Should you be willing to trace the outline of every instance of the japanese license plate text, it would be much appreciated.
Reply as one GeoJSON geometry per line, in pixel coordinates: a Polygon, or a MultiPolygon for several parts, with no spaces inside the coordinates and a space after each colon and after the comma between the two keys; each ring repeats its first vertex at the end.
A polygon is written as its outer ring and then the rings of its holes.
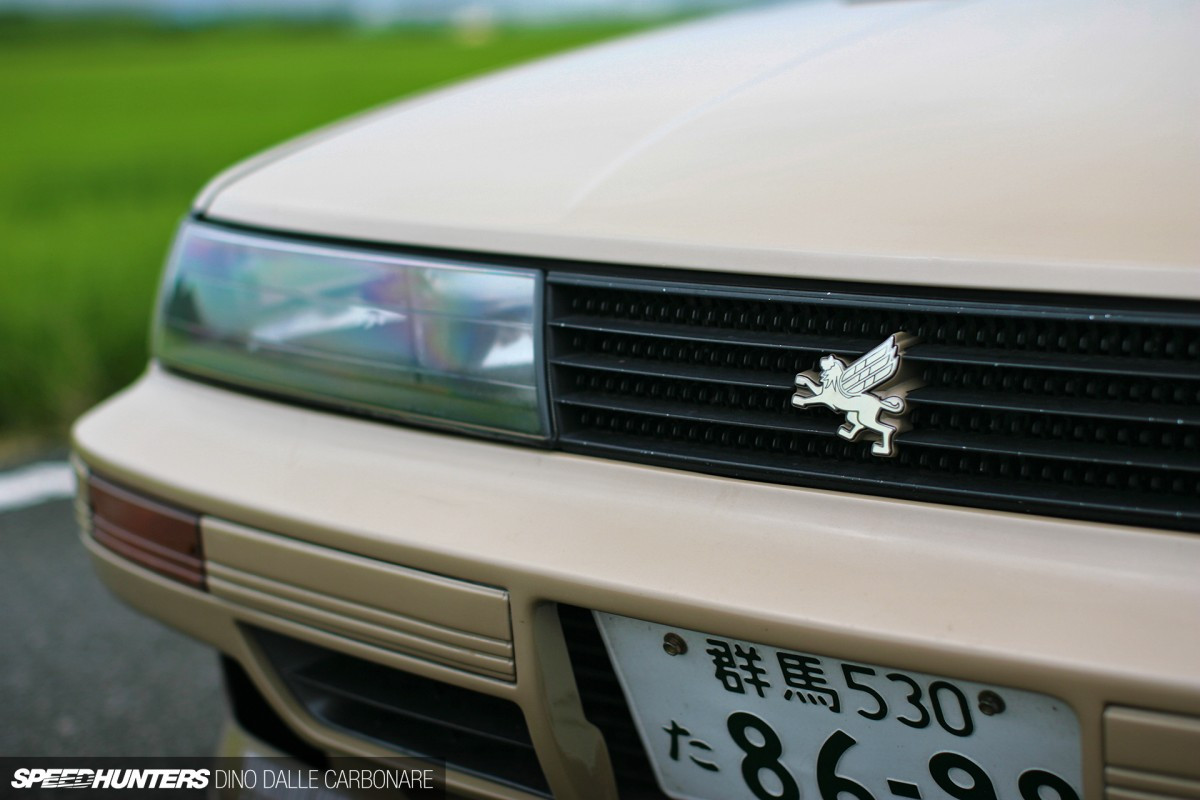
{"type": "Polygon", "coordinates": [[[1073,710],[1063,702],[1047,695],[784,649],[602,613],[595,614],[661,787],[679,800],[712,800],[745,797],[759,800],[925,798],[936,800],[1081,800],[1079,725],[1073,710]]]}

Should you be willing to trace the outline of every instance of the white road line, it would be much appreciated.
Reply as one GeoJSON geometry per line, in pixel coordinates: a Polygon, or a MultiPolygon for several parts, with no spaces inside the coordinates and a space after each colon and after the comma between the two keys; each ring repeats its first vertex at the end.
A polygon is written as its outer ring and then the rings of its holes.
{"type": "Polygon", "coordinates": [[[43,502],[72,496],[75,491],[75,472],[67,462],[44,462],[31,465],[5,473],[0,473],[0,513],[33,505],[43,502]]]}

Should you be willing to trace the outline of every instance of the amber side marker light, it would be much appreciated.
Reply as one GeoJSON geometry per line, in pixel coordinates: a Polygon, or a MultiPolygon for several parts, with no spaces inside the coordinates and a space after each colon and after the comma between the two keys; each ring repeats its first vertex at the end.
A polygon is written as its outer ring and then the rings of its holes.
{"type": "Polygon", "coordinates": [[[88,497],[92,515],[92,534],[95,541],[117,554],[157,573],[200,589],[205,589],[205,572],[201,546],[199,515],[138,494],[91,474],[88,478],[88,497]]]}

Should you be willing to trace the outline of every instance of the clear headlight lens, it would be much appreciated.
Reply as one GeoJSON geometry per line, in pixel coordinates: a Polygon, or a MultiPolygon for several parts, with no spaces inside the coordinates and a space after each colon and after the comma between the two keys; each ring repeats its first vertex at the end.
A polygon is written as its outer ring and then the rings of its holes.
{"type": "Polygon", "coordinates": [[[154,333],[154,353],[163,364],[189,373],[322,404],[453,427],[465,427],[502,434],[544,437],[548,431],[540,357],[541,273],[536,270],[484,266],[350,248],[333,247],[233,231],[189,221],[179,233],[165,278],[154,333]]]}

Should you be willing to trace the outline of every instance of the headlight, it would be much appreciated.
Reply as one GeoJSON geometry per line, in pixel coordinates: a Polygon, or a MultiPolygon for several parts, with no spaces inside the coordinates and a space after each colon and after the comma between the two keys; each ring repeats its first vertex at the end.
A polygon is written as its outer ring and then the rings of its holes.
{"type": "Polygon", "coordinates": [[[361,249],[336,247],[231,231],[189,221],[178,235],[165,278],[154,332],[154,351],[162,364],[181,371],[279,395],[386,416],[510,435],[544,437],[549,432],[540,359],[541,273],[535,270],[475,265],[361,249]]]}

